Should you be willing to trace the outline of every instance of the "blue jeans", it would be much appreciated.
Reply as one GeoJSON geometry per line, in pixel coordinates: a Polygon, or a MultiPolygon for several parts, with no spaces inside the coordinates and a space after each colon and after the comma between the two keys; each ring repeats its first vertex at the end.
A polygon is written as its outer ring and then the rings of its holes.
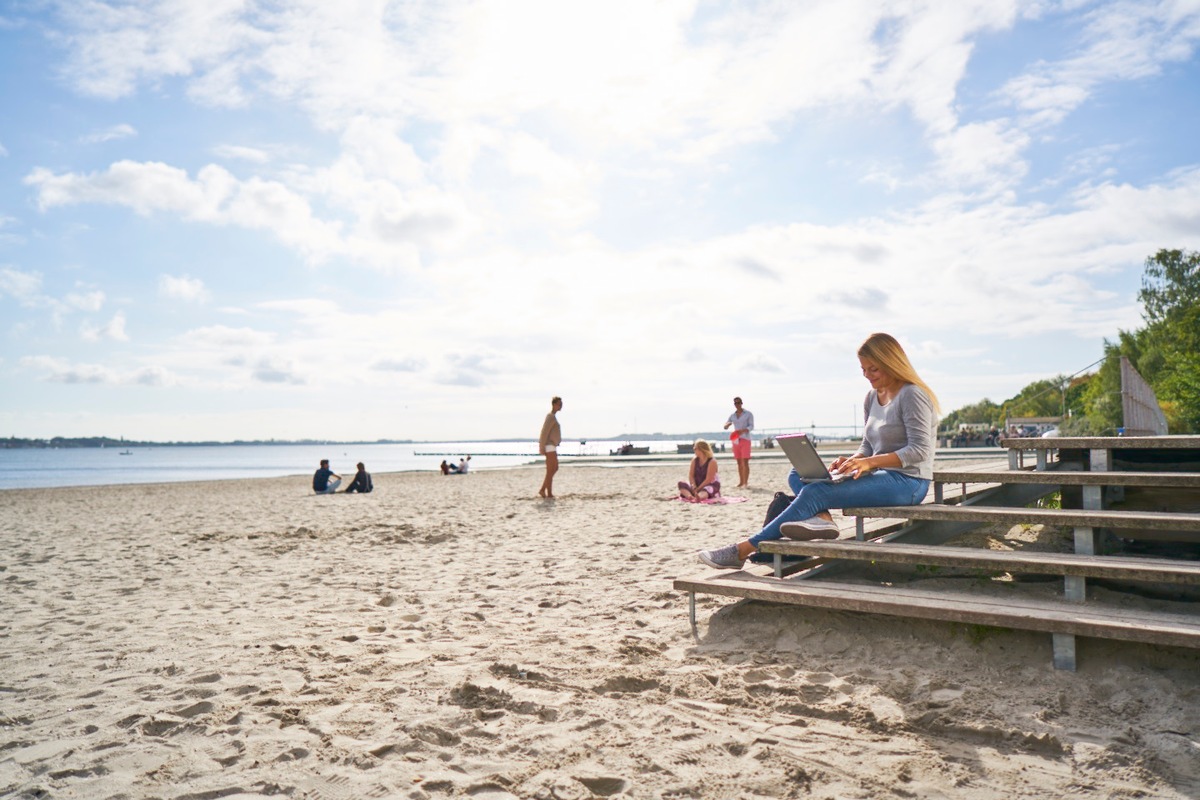
{"type": "Polygon", "coordinates": [[[819,482],[806,484],[793,469],[788,476],[789,486],[796,495],[795,499],[778,517],[748,540],[756,547],[762,542],[781,538],[780,525],[785,522],[804,520],[833,508],[899,505],[916,505],[924,500],[931,481],[881,468],[858,479],[847,479],[839,483],[819,482]]]}

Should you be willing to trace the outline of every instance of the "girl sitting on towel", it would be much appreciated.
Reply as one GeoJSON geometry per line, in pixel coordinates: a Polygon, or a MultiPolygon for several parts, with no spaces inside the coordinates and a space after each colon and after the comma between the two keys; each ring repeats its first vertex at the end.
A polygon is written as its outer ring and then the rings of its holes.
{"type": "Polygon", "coordinates": [[[711,446],[705,439],[697,439],[693,447],[694,455],[689,468],[690,481],[679,481],[678,486],[681,499],[691,502],[696,502],[718,497],[720,493],[720,482],[718,476],[718,466],[711,446]]]}

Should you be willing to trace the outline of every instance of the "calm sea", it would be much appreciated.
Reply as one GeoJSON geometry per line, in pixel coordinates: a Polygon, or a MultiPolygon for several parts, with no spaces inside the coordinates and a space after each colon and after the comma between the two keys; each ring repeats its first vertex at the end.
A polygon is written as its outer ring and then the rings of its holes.
{"type": "MultiPolygon", "coordinates": [[[[471,454],[471,469],[495,469],[532,463],[538,459],[536,441],[524,442],[473,442],[394,444],[165,446],[121,448],[0,449],[0,489],[218,480],[288,476],[310,476],[322,458],[328,458],[334,471],[345,476],[353,475],[357,461],[362,461],[370,473],[437,470],[443,459],[455,462],[463,455],[471,454]]],[[[605,455],[620,443],[604,442],[582,444],[566,441],[559,451],[564,456],[605,455]]],[[[651,452],[675,452],[675,442],[633,442],[651,446],[651,452]]]]}

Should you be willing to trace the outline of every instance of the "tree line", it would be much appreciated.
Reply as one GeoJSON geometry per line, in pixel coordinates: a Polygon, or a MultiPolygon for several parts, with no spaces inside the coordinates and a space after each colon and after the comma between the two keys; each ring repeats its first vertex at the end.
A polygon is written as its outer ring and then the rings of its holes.
{"type": "Polygon", "coordinates": [[[1072,376],[1060,375],[1031,383],[1014,396],[998,403],[985,399],[953,411],[942,420],[941,429],[957,430],[960,423],[984,424],[1003,429],[1006,417],[1064,417],[1059,430],[1064,436],[1113,435],[1124,423],[1120,392],[1120,357],[1125,356],[1156,393],[1171,434],[1200,434],[1200,252],[1162,249],[1145,260],[1141,289],[1138,294],[1144,326],[1134,331],[1119,330],[1115,341],[1104,340],[1104,356],[1095,372],[1072,376]]]}

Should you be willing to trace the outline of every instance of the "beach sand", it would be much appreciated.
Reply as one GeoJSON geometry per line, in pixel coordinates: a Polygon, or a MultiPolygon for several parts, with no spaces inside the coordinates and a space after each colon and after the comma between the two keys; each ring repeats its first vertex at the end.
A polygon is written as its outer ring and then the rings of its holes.
{"type": "Polygon", "coordinates": [[[1200,655],[1195,651],[1081,639],[1078,673],[1052,670],[1049,636],[699,597],[697,639],[689,627],[686,595],[672,591],[673,578],[703,572],[693,552],[756,530],[774,490],[784,488],[784,464],[756,462],[745,504],[698,506],[668,500],[687,467],[565,467],[556,479],[557,501],[539,500],[540,467],[456,475],[377,474],[374,495],[312,497],[307,479],[0,491],[0,796],[22,798],[419,798],[764,797],[873,798],[1200,797],[1200,655]]]}

